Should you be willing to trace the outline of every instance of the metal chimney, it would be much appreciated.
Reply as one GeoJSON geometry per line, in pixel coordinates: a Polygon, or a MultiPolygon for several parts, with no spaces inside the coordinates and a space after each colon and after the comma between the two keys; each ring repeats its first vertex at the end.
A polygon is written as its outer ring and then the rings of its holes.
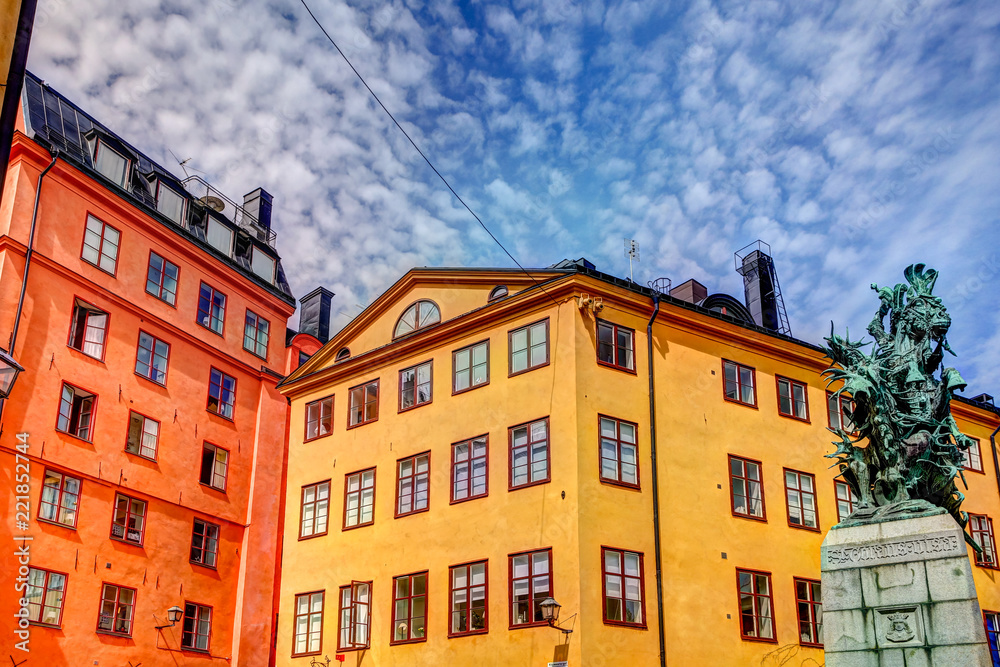
{"type": "Polygon", "coordinates": [[[735,252],[736,271],[744,277],[745,303],[756,324],[770,330],[790,336],[791,332],[770,250],[770,246],[759,240],[735,252]]]}
{"type": "Polygon", "coordinates": [[[299,333],[307,333],[317,338],[324,345],[330,338],[330,320],[332,299],[335,294],[321,286],[300,299],[300,310],[299,333]]]}
{"type": "Polygon", "coordinates": [[[243,209],[256,220],[258,225],[264,229],[269,230],[271,226],[271,218],[273,197],[262,188],[259,188],[244,196],[243,209]]]}

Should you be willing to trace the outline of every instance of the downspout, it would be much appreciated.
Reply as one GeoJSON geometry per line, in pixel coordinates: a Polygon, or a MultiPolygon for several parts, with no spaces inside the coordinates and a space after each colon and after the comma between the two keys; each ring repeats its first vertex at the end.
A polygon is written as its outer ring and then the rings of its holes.
{"type": "Polygon", "coordinates": [[[659,511],[658,472],[656,442],[655,397],[653,357],[652,327],[660,309],[660,298],[657,294],[653,296],[654,309],[647,326],[647,343],[650,427],[650,448],[652,471],[653,517],[654,539],[654,554],[656,571],[657,613],[659,648],[659,663],[662,667],[666,667],[665,638],[663,611],[663,590],[659,511]]]}
{"type": "Polygon", "coordinates": [[[998,487],[998,493],[1000,493],[1000,464],[998,464],[998,455],[995,437],[1000,431],[1000,424],[998,427],[991,433],[990,438],[993,461],[994,461],[994,470],[996,475],[998,487]]]}

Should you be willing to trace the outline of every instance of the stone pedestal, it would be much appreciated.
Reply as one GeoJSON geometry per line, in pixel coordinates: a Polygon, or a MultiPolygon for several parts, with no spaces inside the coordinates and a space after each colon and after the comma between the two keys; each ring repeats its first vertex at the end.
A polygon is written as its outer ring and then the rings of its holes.
{"type": "Polygon", "coordinates": [[[981,611],[979,607],[963,533],[949,514],[834,529],[827,534],[821,550],[823,625],[826,667],[991,667],[981,611]]]}

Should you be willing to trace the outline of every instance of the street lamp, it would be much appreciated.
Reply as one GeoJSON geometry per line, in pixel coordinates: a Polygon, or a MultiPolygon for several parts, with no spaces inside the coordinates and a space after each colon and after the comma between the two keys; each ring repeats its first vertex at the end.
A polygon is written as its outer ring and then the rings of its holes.
{"type": "Polygon", "coordinates": [[[24,370],[14,359],[9,353],[0,348],[0,400],[7,399],[10,395],[13,386],[19,373],[24,370]]]}
{"type": "Polygon", "coordinates": [[[541,609],[543,619],[552,627],[568,635],[574,630],[561,627],[557,624],[561,606],[554,598],[550,597],[542,601],[539,605],[541,609]]]}
{"type": "Polygon", "coordinates": [[[180,607],[175,605],[167,610],[167,617],[170,622],[169,625],[155,626],[156,629],[163,629],[168,627],[172,627],[182,618],[183,611],[180,607]]]}

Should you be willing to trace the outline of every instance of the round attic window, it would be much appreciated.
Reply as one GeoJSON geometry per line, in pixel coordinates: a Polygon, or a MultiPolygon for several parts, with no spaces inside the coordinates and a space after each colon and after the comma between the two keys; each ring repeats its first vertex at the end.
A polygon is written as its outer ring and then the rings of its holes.
{"type": "Polygon", "coordinates": [[[427,300],[421,300],[414,303],[407,308],[397,322],[393,336],[395,338],[405,335],[417,330],[439,323],[441,319],[439,308],[434,302],[427,300]]]}
{"type": "Polygon", "coordinates": [[[491,291],[488,298],[488,303],[493,301],[508,296],[508,288],[504,285],[498,285],[491,291]]]}
{"type": "Polygon", "coordinates": [[[340,361],[349,358],[351,355],[349,348],[343,347],[336,353],[335,361],[340,361]]]}

